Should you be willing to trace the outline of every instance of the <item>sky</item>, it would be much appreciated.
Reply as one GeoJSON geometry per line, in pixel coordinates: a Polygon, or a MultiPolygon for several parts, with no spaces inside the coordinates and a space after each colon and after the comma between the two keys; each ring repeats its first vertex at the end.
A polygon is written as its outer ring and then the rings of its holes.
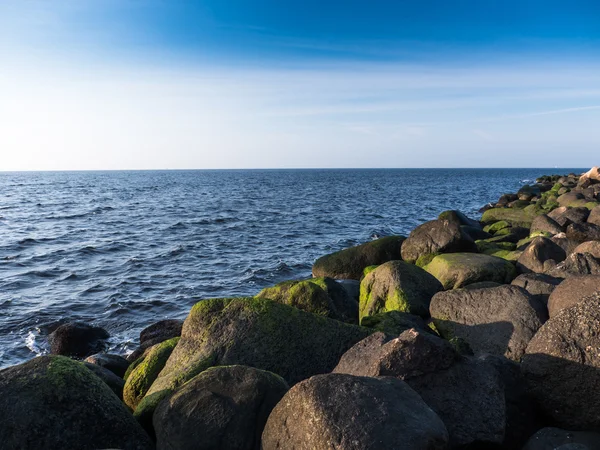
{"type": "Polygon", "coordinates": [[[600,164],[600,2],[583,0],[392,0],[300,0],[0,0],[0,170],[75,170],[378,167],[587,167],[600,164]]]}

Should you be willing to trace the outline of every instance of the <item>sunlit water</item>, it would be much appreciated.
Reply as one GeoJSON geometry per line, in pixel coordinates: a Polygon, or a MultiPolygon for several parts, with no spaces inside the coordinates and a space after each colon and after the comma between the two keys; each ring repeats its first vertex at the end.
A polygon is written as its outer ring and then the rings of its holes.
{"type": "Polygon", "coordinates": [[[287,279],[309,276],[313,261],[321,255],[388,234],[407,234],[412,228],[448,209],[459,209],[476,218],[479,207],[506,192],[515,192],[523,182],[551,172],[564,173],[570,169],[488,169],[484,170],[304,170],[0,173],[0,367],[15,364],[45,352],[48,326],[62,320],[80,320],[102,326],[111,333],[111,350],[122,353],[133,349],[140,329],[163,318],[184,318],[193,304],[202,298],[253,295],[266,286],[287,279]]]}

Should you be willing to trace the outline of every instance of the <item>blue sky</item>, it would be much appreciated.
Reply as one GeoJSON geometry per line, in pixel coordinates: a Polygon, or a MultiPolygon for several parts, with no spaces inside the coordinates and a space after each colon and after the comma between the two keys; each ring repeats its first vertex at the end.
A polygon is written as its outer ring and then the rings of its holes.
{"type": "Polygon", "coordinates": [[[6,0],[0,3],[0,170],[335,167],[583,167],[600,164],[600,4],[592,1],[483,0],[433,1],[254,1],[78,0],[30,1],[6,0]]]}

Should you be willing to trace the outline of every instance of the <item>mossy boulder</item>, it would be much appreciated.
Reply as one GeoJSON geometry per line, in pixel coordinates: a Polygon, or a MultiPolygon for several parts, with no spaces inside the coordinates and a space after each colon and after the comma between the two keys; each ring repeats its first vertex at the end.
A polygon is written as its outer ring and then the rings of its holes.
{"type": "Polygon", "coordinates": [[[150,439],[115,394],[90,370],[81,363],[62,356],[42,356],[13,367],[0,371],[0,409],[2,416],[0,427],[0,447],[4,450],[35,450],[39,449],[58,450],[89,450],[103,448],[117,448],[127,450],[149,450],[154,448],[150,439]]]}
{"type": "Polygon", "coordinates": [[[330,372],[347,349],[371,333],[370,329],[344,323],[307,312],[263,298],[204,299],[194,306],[184,323],[181,339],[160,374],[136,410],[135,415],[143,422],[151,417],[152,412],[160,400],[194,376],[212,366],[221,365],[245,365],[273,372],[281,376],[291,385],[316,374],[330,372]]]}
{"type": "Polygon", "coordinates": [[[321,257],[315,262],[312,269],[312,273],[314,277],[330,277],[336,279],[351,279],[360,280],[363,275],[363,270],[367,267],[373,265],[378,265],[388,261],[400,259],[400,248],[405,238],[402,236],[388,236],[360,245],[349,248],[327,255],[321,257]]]}
{"type": "Polygon", "coordinates": [[[425,321],[420,317],[416,315],[398,311],[390,311],[388,312],[380,313],[363,317],[361,321],[361,326],[372,328],[373,330],[385,333],[391,336],[396,336],[408,329],[414,328],[422,331],[433,332],[425,323],[425,321]]]}
{"type": "Polygon", "coordinates": [[[497,222],[504,221],[511,224],[511,226],[517,226],[527,228],[529,229],[536,215],[535,210],[529,210],[514,208],[492,208],[484,212],[481,219],[481,222],[487,225],[497,222]]]}
{"type": "Polygon", "coordinates": [[[391,261],[381,265],[362,280],[361,285],[359,311],[360,319],[374,314],[391,311],[399,311],[427,317],[429,313],[429,303],[433,295],[443,288],[438,281],[424,270],[414,265],[401,261],[391,261]]]}
{"type": "Polygon", "coordinates": [[[484,231],[485,231],[491,234],[495,234],[500,231],[504,229],[512,227],[511,226],[511,224],[504,220],[502,220],[491,224],[484,227],[484,231]]]}
{"type": "Polygon", "coordinates": [[[146,394],[146,393],[165,365],[168,359],[180,338],[176,337],[149,348],[147,353],[138,364],[136,364],[127,377],[123,391],[123,400],[133,411],[146,394]]]}
{"type": "Polygon", "coordinates": [[[323,277],[306,280],[288,281],[280,283],[272,287],[263,289],[256,297],[265,298],[297,308],[305,311],[350,323],[358,323],[358,304],[348,293],[344,287],[332,278],[323,277]]]}
{"type": "Polygon", "coordinates": [[[49,335],[48,339],[51,354],[67,356],[78,358],[84,358],[105,349],[106,345],[106,341],[109,337],[109,333],[102,328],[93,326],[80,322],[64,323],[59,326],[49,335]]]}
{"type": "Polygon", "coordinates": [[[407,239],[403,242],[401,252],[403,260],[410,263],[414,263],[421,258],[431,254],[458,252],[475,252],[477,249],[474,240],[455,222],[439,219],[424,223],[413,230],[407,239]]]}
{"type": "Polygon", "coordinates": [[[512,263],[501,258],[484,254],[462,253],[447,254],[440,255],[433,259],[431,263],[426,266],[425,270],[436,278],[442,285],[444,289],[457,289],[473,283],[484,281],[493,281],[501,284],[506,283],[510,283],[516,275],[516,269],[512,263]]]}

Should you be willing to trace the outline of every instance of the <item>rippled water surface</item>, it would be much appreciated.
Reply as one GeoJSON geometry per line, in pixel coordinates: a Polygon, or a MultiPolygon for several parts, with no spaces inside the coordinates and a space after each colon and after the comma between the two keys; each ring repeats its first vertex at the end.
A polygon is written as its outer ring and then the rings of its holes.
{"type": "Polygon", "coordinates": [[[121,353],[133,349],[140,329],[162,318],[183,318],[195,302],[203,298],[256,294],[261,288],[283,280],[310,275],[312,262],[323,254],[389,234],[403,234],[446,209],[459,209],[476,218],[479,207],[506,192],[515,192],[523,182],[551,172],[564,173],[569,169],[441,170],[304,170],[0,173],[0,367],[17,363],[44,352],[47,327],[61,320],[81,320],[105,327],[111,334],[112,349],[121,353]]]}

